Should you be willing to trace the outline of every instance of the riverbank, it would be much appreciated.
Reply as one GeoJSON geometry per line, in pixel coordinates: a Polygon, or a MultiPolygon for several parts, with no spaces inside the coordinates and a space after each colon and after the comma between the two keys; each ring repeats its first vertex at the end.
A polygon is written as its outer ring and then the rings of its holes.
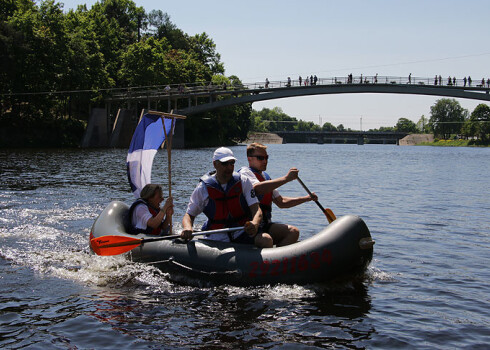
{"type": "Polygon", "coordinates": [[[488,147],[490,146],[490,142],[485,142],[478,140],[439,140],[437,139],[432,142],[424,142],[418,143],[415,145],[420,146],[427,146],[448,147],[488,147]]]}

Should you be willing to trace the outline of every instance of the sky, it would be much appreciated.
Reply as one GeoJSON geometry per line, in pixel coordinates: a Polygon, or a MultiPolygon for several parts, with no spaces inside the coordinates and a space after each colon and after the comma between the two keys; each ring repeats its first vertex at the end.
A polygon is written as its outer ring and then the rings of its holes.
{"type": "MultiPolygon", "coordinates": [[[[225,76],[236,75],[245,83],[263,82],[267,78],[272,81],[316,75],[320,78],[344,77],[351,73],[355,76],[388,76],[432,78],[437,74],[445,79],[449,76],[461,79],[465,76],[471,76],[474,82],[489,78],[490,47],[488,40],[490,32],[490,0],[413,0],[409,1],[387,0],[317,0],[293,1],[287,0],[235,1],[223,0],[195,1],[132,0],[147,11],[160,10],[167,13],[175,25],[190,35],[205,33],[212,38],[225,66],[225,76]]],[[[344,94],[286,98],[253,103],[252,108],[257,109],[279,107],[290,116],[317,123],[329,122],[336,126],[342,124],[347,128],[366,130],[383,126],[394,126],[400,117],[417,122],[423,114],[430,118],[430,107],[443,97],[387,94],[344,94]]],[[[64,0],[64,10],[75,8],[80,4],[92,5],[97,1],[87,0],[64,0]]],[[[460,104],[470,112],[483,101],[456,99],[460,104]]]]}

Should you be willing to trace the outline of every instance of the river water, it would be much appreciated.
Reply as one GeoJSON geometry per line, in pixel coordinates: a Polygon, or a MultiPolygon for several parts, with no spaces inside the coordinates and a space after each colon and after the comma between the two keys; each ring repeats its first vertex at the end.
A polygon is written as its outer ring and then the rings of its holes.
{"type": "MultiPolygon", "coordinates": [[[[0,348],[56,349],[265,348],[269,349],[286,348],[400,348],[431,349],[488,348],[490,335],[490,148],[445,148],[384,145],[342,145],[288,144],[269,146],[269,173],[274,177],[283,176],[292,165],[298,167],[303,181],[335,215],[354,214],[363,217],[376,241],[373,262],[363,278],[319,285],[299,286],[282,285],[246,288],[173,283],[165,273],[150,266],[128,262],[122,256],[101,257],[89,255],[88,234],[94,219],[111,200],[123,200],[129,204],[132,199],[125,172],[126,150],[0,150],[0,348]]],[[[172,154],[172,191],[176,202],[175,231],[179,230],[186,203],[200,176],[211,167],[212,148],[191,150],[174,150],[172,154]]],[[[272,211],[275,221],[292,223],[301,229],[301,238],[309,237],[326,225],[325,217],[311,201],[296,208],[272,211]]],[[[168,186],[166,151],[161,151],[154,160],[153,180],[168,186]]],[[[284,196],[304,195],[304,190],[296,181],[279,189],[284,196]]],[[[246,164],[245,147],[237,145],[234,149],[239,165],[246,164]]]]}

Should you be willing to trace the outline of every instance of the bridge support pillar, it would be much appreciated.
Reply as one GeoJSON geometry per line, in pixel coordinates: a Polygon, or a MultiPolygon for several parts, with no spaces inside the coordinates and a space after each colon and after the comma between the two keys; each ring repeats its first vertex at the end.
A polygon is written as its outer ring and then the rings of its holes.
{"type": "Polygon", "coordinates": [[[100,147],[107,147],[109,142],[108,123],[107,108],[92,108],[91,111],[89,120],[81,145],[82,148],[100,147]]]}
{"type": "Polygon", "coordinates": [[[115,148],[128,148],[131,142],[132,136],[138,122],[138,118],[137,113],[133,110],[123,109],[119,109],[115,120],[110,139],[109,146],[115,148]]]}
{"type": "Polygon", "coordinates": [[[357,145],[364,145],[364,138],[363,136],[359,136],[357,140],[357,145]]]}

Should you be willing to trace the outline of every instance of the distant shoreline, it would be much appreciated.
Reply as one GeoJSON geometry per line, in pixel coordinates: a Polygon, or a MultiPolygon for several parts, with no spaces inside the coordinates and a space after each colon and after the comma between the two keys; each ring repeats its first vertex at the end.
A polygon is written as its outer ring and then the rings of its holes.
{"type": "Polygon", "coordinates": [[[475,143],[475,141],[473,140],[436,140],[432,142],[425,142],[417,143],[416,146],[426,146],[447,147],[490,147],[490,142],[483,143],[481,142],[475,143]]]}

